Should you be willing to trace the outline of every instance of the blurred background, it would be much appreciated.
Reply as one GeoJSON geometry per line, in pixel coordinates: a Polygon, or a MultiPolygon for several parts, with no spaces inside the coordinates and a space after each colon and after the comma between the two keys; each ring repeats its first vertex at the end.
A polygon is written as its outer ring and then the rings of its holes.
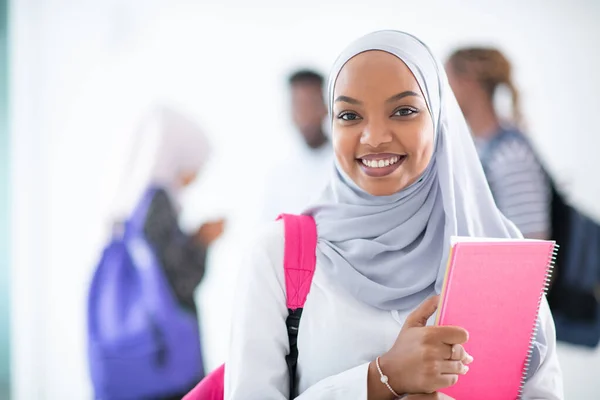
{"type": "MultiPolygon", "coordinates": [[[[228,222],[224,235],[209,251],[206,275],[196,293],[206,369],[211,370],[225,359],[232,308],[232,282],[243,261],[238,254],[257,225],[265,180],[273,163],[299,144],[289,113],[288,75],[296,68],[307,67],[326,73],[337,55],[350,41],[369,31],[389,28],[405,30],[418,35],[444,60],[456,46],[495,45],[511,59],[522,96],[522,107],[531,141],[573,204],[600,220],[600,159],[597,155],[600,142],[597,114],[600,109],[600,2],[593,0],[519,0],[323,1],[309,0],[293,3],[269,1],[95,0],[2,0],[0,10],[0,399],[27,400],[72,400],[93,398],[86,357],[86,298],[93,271],[111,229],[108,220],[121,175],[126,168],[139,119],[153,103],[164,102],[184,111],[200,123],[213,145],[213,154],[202,175],[184,197],[182,225],[193,227],[198,221],[223,217],[228,222]]],[[[567,399],[595,399],[600,391],[600,351],[560,344],[567,399]]]]}

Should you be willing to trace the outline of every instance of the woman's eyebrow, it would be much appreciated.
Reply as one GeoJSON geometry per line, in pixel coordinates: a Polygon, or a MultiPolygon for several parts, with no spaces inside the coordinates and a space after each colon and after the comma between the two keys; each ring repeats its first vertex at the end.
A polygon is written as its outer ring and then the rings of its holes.
{"type": "MultiPolygon", "coordinates": [[[[393,96],[386,100],[387,104],[388,103],[394,102],[406,97],[411,96],[422,97],[418,93],[411,91],[404,91],[393,96]]],[[[344,102],[355,105],[361,105],[362,103],[361,101],[345,95],[340,95],[335,99],[334,103],[340,102],[344,102]]]]}
{"type": "Polygon", "coordinates": [[[389,103],[394,102],[406,97],[411,96],[421,97],[418,93],[411,91],[405,91],[390,97],[387,101],[386,99],[386,103],[389,103]]]}
{"type": "Polygon", "coordinates": [[[336,98],[334,102],[345,102],[351,104],[358,105],[362,104],[362,102],[358,100],[347,96],[341,95],[336,98]]]}

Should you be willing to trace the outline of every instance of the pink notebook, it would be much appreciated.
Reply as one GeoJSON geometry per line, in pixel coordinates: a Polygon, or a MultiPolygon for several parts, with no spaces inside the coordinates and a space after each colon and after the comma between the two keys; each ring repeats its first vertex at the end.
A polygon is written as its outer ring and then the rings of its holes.
{"type": "Polygon", "coordinates": [[[520,398],[526,372],[526,366],[535,335],[536,320],[552,267],[557,245],[550,241],[462,238],[454,237],[452,248],[437,315],[437,324],[461,326],[469,332],[469,341],[464,345],[467,352],[474,357],[468,373],[460,378],[456,385],[441,391],[457,400],[512,400],[520,398]]]}

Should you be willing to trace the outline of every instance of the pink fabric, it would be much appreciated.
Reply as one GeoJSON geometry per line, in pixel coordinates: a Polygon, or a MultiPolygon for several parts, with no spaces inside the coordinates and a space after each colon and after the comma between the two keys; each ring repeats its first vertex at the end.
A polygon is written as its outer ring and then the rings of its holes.
{"type": "Polygon", "coordinates": [[[287,303],[287,308],[294,310],[303,307],[309,292],[316,265],[316,254],[317,234],[316,225],[313,218],[310,216],[299,215],[301,216],[283,214],[277,219],[283,219],[285,227],[285,237],[284,266],[286,283],[287,303]]]}
{"type": "Polygon", "coordinates": [[[181,400],[224,400],[224,371],[225,365],[221,365],[218,369],[215,370],[205,378],[191,391],[181,400]]]}
{"type": "MultiPolygon", "coordinates": [[[[313,217],[283,214],[277,219],[283,219],[285,232],[284,265],[287,299],[287,308],[294,310],[303,307],[309,292],[316,265],[316,255],[317,233],[315,221],[313,217]]],[[[224,400],[224,376],[225,364],[220,367],[208,375],[191,391],[181,400],[224,400]]]]}

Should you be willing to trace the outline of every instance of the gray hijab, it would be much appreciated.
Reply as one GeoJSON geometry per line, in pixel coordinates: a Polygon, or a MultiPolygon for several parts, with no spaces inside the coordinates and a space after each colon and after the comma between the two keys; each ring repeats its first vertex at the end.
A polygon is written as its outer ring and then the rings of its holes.
{"type": "Polygon", "coordinates": [[[434,292],[440,293],[450,246],[450,237],[454,235],[505,238],[520,238],[520,233],[500,212],[494,202],[466,123],[447,81],[446,74],[427,46],[414,36],[399,31],[377,31],[354,41],[337,59],[330,74],[328,88],[328,100],[331,123],[334,89],[337,77],[344,65],[355,56],[368,50],[382,50],[399,58],[409,67],[422,90],[433,121],[435,138],[434,154],[426,170],[417,182],[397,193],[389,196],[373,196],[360,189],[342,170],[337,162],[330,182],[319,201],[306,212],[315,218],[318,229],[317,258],[324,273],[358,300],[382,310],[410,310],[434,292]]]}

